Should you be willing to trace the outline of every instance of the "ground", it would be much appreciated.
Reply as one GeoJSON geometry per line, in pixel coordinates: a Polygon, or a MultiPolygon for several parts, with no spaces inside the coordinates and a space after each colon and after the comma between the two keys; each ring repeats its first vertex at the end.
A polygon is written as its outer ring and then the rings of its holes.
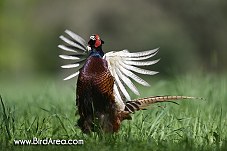
{"type": "MultiPolygon", "coordinates": [[[[206,98],[203,100],[185,100],[176,102],[180,105],[172,103],[153,104],[148,110],[140,111],[134,114],[132,120],[123,122],[121,129],[118,133],[112,135],[108,134],[101,134],[93,133],[89,135],[81,133],[80,129],[75,125],[78,118],[75,105],[75,79],[68,82],[64,82],[58,79],[54,79],[45,77],[35,79],[16,79],[12,80],[0,79],[0,91],[3,101],[0,105],[0,150],[38,150],[42,149],[49,150],[71,150],[75,148],[75,150],[176,150],[223,150],[227,149],[227,121],[226,123],[227,115],[227,78],[223,75],[189,74],[171,78],[159,77],[155,77],[150,81],[151,87],[138,86],[142,97],[157,95],[186,95],[206,98]],[[46,138],[67,140],[72,139],[83,140],[83,144],[75,145],[15,145],[13,140],[25,139],[30,140],[36,137],[41,140],[46,138]]],[[[133,99],[138,97],[132,94],[133,99]]]]}

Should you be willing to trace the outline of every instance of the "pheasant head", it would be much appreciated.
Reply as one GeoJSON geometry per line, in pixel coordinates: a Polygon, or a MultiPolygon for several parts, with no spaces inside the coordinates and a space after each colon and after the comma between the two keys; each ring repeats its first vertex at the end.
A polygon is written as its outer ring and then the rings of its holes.
{"type": "Polygon", "coordinates": [[[89,39],[88,45],[91,50],[90,56],[104,57],[102,56],[104,56],[104,52],[102,50],[102,44],[104,44],[104,43],[103,39],[102,41],[99,35],[95,34],[91,36],[90,37],[90,41],[89,39]]]}

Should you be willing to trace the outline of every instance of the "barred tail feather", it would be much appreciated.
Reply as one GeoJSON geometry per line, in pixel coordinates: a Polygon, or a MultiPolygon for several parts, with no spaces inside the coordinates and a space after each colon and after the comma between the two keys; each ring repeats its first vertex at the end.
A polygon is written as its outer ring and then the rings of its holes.
{"type": "Polygon", "coordinates": [[[149,97],[137,99],[130,101],[126,102],[125,111],[127,111],[131,113],[135,112],[136,111],[144,109],[150,105],[155,103],[162,102],[166,102],[175,100],[190,99],[204,99],[202,98],[186,96],[152,96],[154,97],[149,97]]]}

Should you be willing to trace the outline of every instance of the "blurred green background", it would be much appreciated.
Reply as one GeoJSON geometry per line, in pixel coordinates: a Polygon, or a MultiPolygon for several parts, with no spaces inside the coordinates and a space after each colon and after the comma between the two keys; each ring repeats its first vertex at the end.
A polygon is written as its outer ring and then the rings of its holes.
{"type": "Polygon", "coordinates": [[[112,50],[121,50],[126,48],[132,51],[137,51],[157,48],[160,47],[159,53],[156,57],[162,59],[159,63],[151,68],[160,72],[159,76],[169,76],[175,74],[179,74],[192,73],[200,71],[211,73],[221,73],[225,72],[227,63],[227,49],[227,1],[223,0],[200,0],[186,1],[178,0],[172,1],[156,0],[152,1],[146,0],[124,0],[126,1],[116,0],[112,1],[102,0],[93,1],[89,0],[70,0],[66,1],[58,0],[53,1],[51,0],[0,0],[0,78],[15,77],[30,77],[47,75],[64,78],[60,75],[65,72],[59,66],[65,63],[57,56],[64,52],[56,46],[61,43],[59,35],[63,34],[65,29],[69,29],[80,35],[87,40],[91,34],[98,33],[105,42],[103,48],[106,52],[112,50]]]}

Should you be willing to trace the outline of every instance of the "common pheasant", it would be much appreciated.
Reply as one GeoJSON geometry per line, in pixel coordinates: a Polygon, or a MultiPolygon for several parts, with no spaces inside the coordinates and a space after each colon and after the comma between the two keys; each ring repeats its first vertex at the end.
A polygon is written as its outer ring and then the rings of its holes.
{"type": "Polygon", "coordinates": [[[158,74],[158,72],[148,70],[137,67],[138,66],[148,66],[156,63],[160,60],[148,61],[144,61],[156,55],[159,49],[147,50],[149,51],[135,52],[131,53],[127,50],[117,51],[112,51],[107,53],[103,53],[102,46],[104,43],[98,35],[91,35],[88,43],[78,35],[69,30],[64,31],[69,37],[61,36],[60,37],[66,44],[57,46],[62,49],[72,54],[65,55],[59,55],[60,58],[73,61],[73,63],[61,66],[63,68],[76,68],[76,72],[63,79],[68,80],[74,77],[78,76],[76,94],[76,104],[80,117],[77,123],[78,125],[84,133],[88,133],[98,131],[114,133],[120,129],[121,122],[126,119],[131,119],[131,113],[145,108],[149,105],[158,102],[166,102],[171,100],[190,99],[195,97],[181,96],[155,96],[131,100],[130,95],[126,89],[126,85],[134,94],[139,95],[139,92],[136,87],[132,82],[133,80],[142,85],[149,86],[147,82],[135,74],[136,73],[150,75],[158,74]]]}

